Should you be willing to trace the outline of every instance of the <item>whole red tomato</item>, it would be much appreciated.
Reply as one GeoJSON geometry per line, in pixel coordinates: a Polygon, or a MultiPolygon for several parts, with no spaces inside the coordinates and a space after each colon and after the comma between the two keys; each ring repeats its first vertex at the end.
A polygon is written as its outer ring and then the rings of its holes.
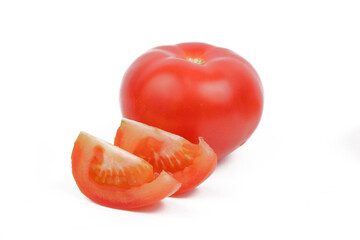
{"type": "Polygon", "coordinates": [[[124,117],[151,125],[184,137],[194,143],[198,143],[198,139],[201,135],[214,150],[220,159],[242,145],[247,140],[257,127],[261,117],[263,106],[263,93],[261,81],[255,70],[246,60],[230,50],[203,43],[183,43],[171,46],[161,46],[150,50],[134,61],[125,74],[122,83],[120,94],[121,109],[124,117]]]}

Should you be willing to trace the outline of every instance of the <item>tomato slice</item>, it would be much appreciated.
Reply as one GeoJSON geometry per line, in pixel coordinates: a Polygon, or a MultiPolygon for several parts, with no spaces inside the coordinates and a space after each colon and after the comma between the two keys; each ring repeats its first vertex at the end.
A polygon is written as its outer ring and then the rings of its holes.
{"type": "Polygon", "coordinates": [[[197,186],[205,180],[214,170],[217,164],[217,157],[215,153],[201,137],[199,139],[199,144],[194,144],[179,136],[151,126],[142,123],[127,119],[123,119],[115,137],[115,145],[145,160],[152,165],[155,172],[159,173],[165,171],[172,174],[172,176],[182,184],[177,193],[181,193],[191,189],[197,186]]]}
{"type": "Polygon", "coordinates": [[[172,194],[178,190],[181,184],[170,175],[164,171],[160,172],[154,172],[151,164],[142,159],[111,144],[82,131],[75,142],[72,154],[72,170],[74,178],[81,192],[90,199],[99,204],[113,208],[128,209],[141,207],[152,204],[172,194]]]}

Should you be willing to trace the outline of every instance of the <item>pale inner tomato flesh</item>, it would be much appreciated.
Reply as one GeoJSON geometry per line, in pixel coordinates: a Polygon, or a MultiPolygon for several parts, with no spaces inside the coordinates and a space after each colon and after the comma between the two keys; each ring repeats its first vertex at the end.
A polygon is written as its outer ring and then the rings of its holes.
{"type": "Polygon", "coordinates": [[[101,146],[95,146],[93,150],[93,156],[90,162],[89,175],[95,182],[101,185],[113,186],[121,188],[130,188],[135,186],[139,186],[154,179],[154,176],[150,170],[149,172],[149,166],[147,165],[125,166],[121,166],[118,159],[107,156],[104,150],[101,146]]]}
{"type": "Polygon", "coordinates": [[[175,172],[182,170],[193,163],[193,159],[197,156],[197,147],[190,144],[182,144],[181,148],[175,150],[167,147],[165,143],[153,137],[145,137],[140,140],[135,148],[133,154],[145,160],[153,166],[154,171],[159,173],[163,170],[174,173],[175,172]]]}

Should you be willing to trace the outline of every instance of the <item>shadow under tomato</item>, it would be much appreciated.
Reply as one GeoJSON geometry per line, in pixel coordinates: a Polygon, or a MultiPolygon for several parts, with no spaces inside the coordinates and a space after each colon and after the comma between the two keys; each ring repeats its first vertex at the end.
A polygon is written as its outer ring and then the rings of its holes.
{"type": "Polygon", "coordinates": [[[348,149],[352,151],[353,154],[357,155],[359,160],[360,160],[360,129],[356,129],[348,133],[344,136],[344,140],[343,143],[348,149]]]}
{"type": "MultiPolygon", "coordinates": [[[[234,154],[230,154],[220,159],[218,159],[217,166],[217,168],[220,167],[225,163],[232,160],[234,158],[233,155],[234,154]]],[[[216,172],[216,169],[215,170],[216,172]]]]}
{"type": "Polygon", "coordinates": [[[97,206],[111,210],[118,211],[138,212],[141,213],[150,213],[159,211],[164,208],[164,206],[162,202],[160,201],[150,205],[142,207],[137,208],[127,209],[115,208],[100,204],[84,196],[84,198],[93,204],[97,205],[97,206]]]}
{"type": "Polygon", "coordinates": [[[178,194],[171,195],[170,197],[175,198],[184,198],[192,196],[197,193],[198,193],[199,190],[196,188],[189,190],[185,192],[178,194]]]}
{"type": "Polygon", "coordinates": [[[125,211],[135,212],[146,213],[150,213],[157,212],[164,208],[164,203],[162,201],[158,201],[160,202],[157,202],[151,205],[138,208],[133,209],[129,209],[125,211]]]}

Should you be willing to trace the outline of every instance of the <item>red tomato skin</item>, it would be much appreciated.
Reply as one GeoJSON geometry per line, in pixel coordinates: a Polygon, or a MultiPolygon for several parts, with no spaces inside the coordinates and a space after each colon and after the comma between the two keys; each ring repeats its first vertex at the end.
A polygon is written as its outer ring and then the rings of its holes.
{"type": "Polygon", "coordinates": [[[199,136],[203,137],[206,142],[213,148],[220,160],[246,142],[258,126],[263,111],[263,88],[259,77],[254,68],[243,58],[230,50],[203,43],[183,43],[171,46],[162,46],[150,50],[135,60],[124,75],[120,92],[120,100],[123,117],[147,124],[181,136],[193,143],[197,143],[199,136]],[[197,64],[187,60],[187,58],[199,58],[204,60],[204,64],[197,64]]]}

